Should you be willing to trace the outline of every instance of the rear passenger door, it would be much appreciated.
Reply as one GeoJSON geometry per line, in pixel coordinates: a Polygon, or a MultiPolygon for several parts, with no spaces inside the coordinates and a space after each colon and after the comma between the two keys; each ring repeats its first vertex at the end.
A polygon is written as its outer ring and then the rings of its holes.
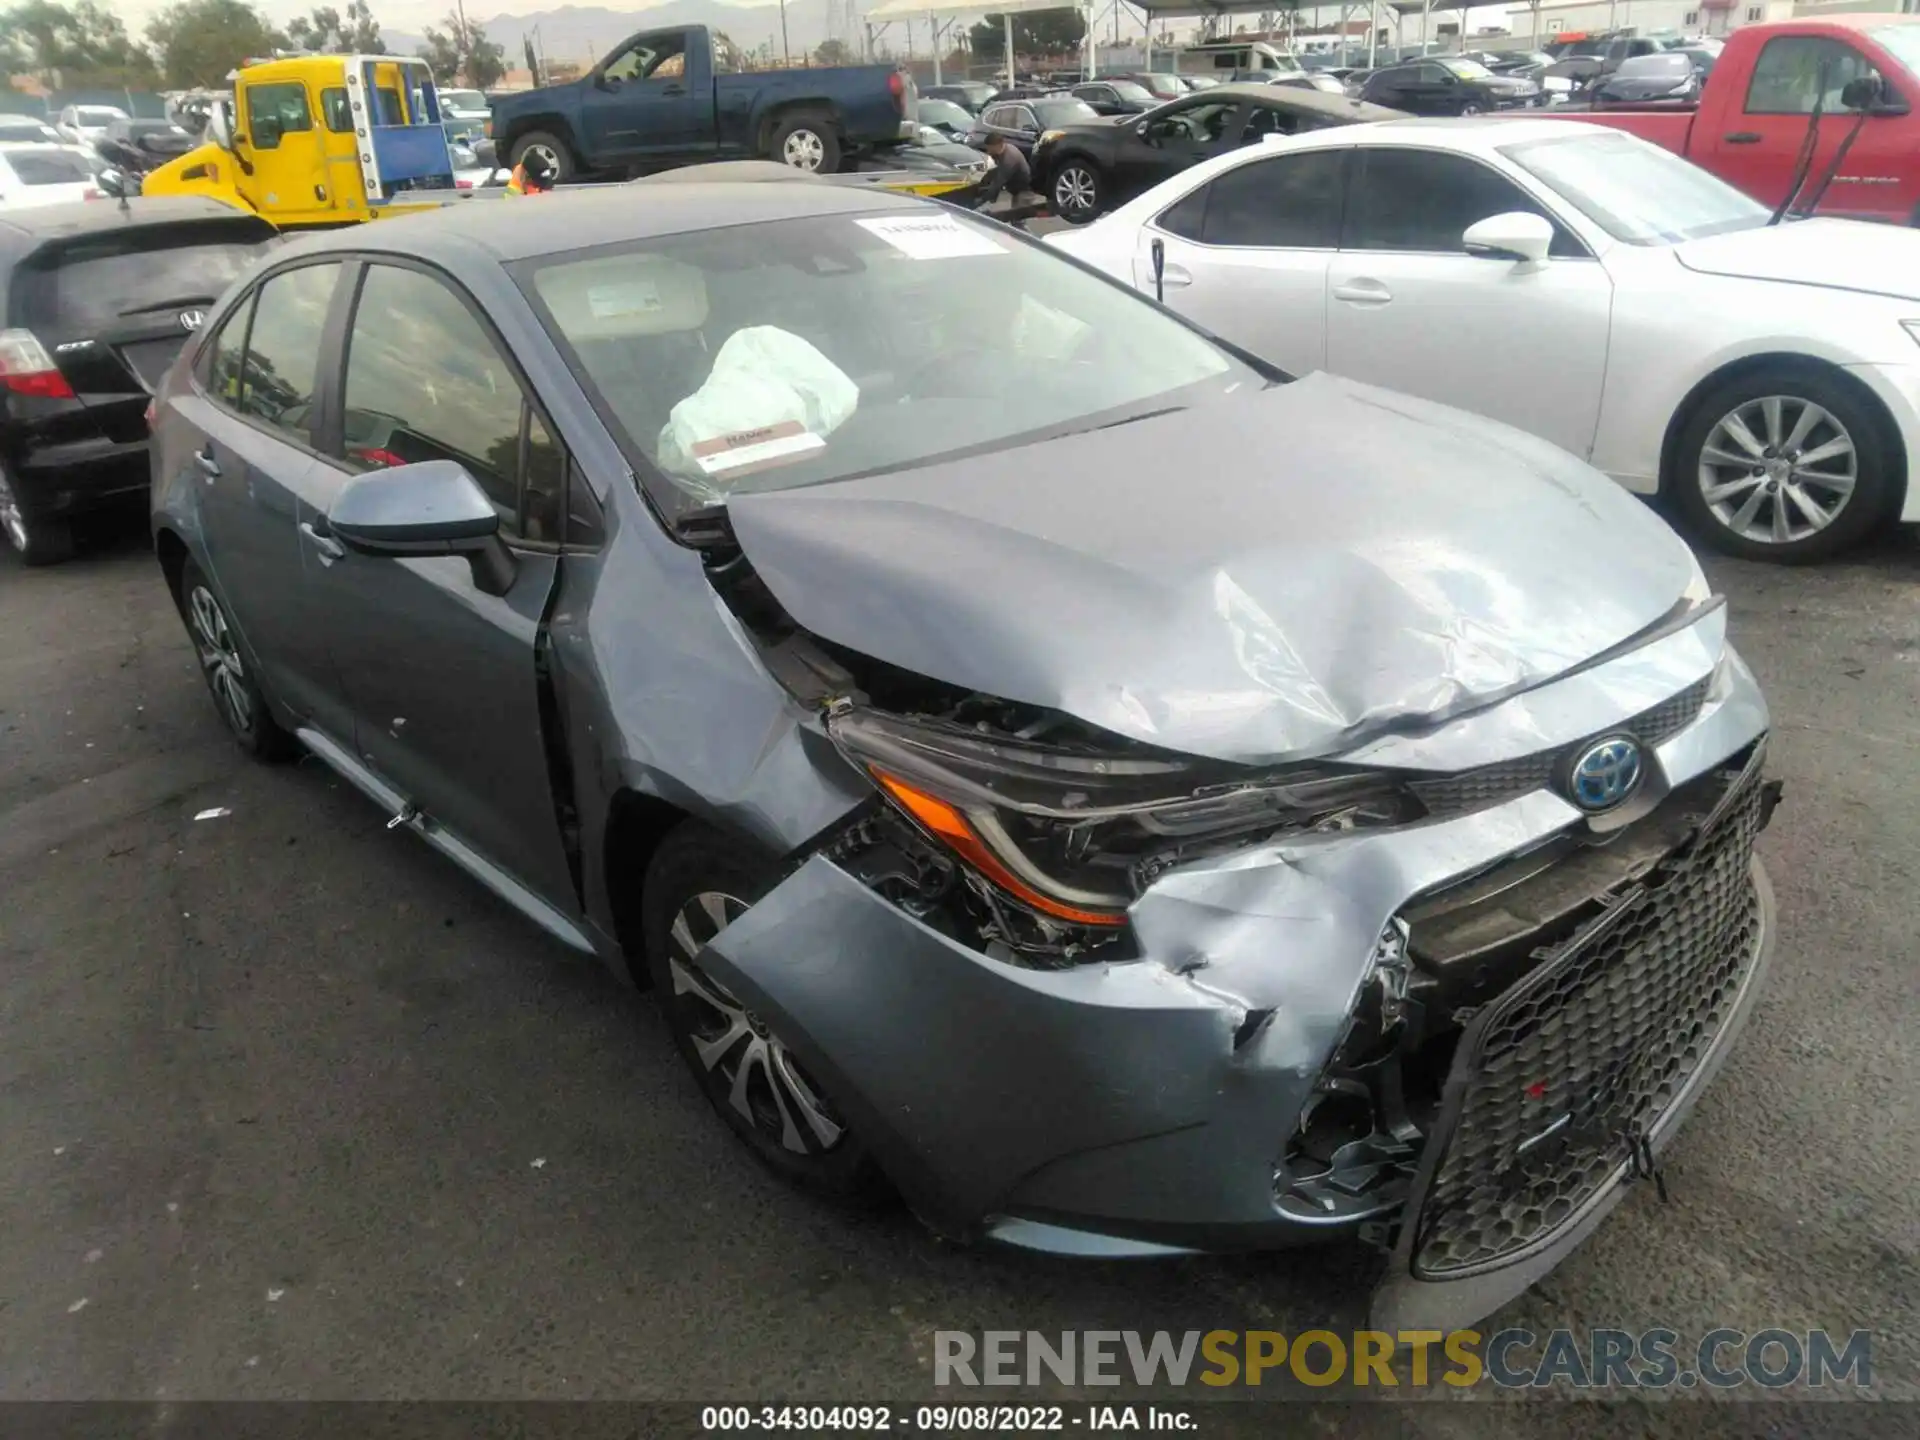
{"type": "Polygon", "coordinates": [[[1240,165],[1219,175],[1169,208],[1141,233],[1134,269],[1135,287],[1153,294],[1151,246],[1156,237],[1164,245],[1165,300],[1175,309],[1297,376],[1326,365],[1326,276],[1339,233],[1348,151],[1343,148],[1279,154],[1240,165]]]}
{"type": "Polygon", "coordinates": [[[326,619],[314,608],[308,582],[312,527],[333,491],[315,448],[316,406],[320,361],[344,265],[330,259],[274,271],[229,312],[217,334],[198,356],[194,383],[174,401],[178,412],[200,435],[202,443],[185,457],[204,532],[203,552],[213,579],[274,696],[298,715],[334,735],[351,734],[337,675],[331,666],[326,619]]]}
{"type": "Polygon", "coordinates": [[[476,304],[449,277],[423,266],[381,260],[364,266],[347,321],[338,404],[330,407],[322,466],[335,492],[357,474],[434,458],[462,464],[493,501],[515,561],[515,579],[505,595],[483,594],[460,556],[370,557],[335,547],[315,555],[322,572],[315,585],[354,718],[353,743],[361,759],[426,815],[557,909],[577,914],[578,904],[559,830],[544,741],[539,649],[564,537],[567,456],[535,397],[476,304]]]}

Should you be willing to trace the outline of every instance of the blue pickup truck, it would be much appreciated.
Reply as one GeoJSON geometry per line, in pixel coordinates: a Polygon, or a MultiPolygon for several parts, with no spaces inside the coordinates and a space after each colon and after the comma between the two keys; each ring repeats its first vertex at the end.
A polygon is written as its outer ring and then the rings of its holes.
{"type": "Polygon", "coordinates": [[[773,158],[807,171],[835,172],[849,159],[910,143],[915,133],[916,92],[910,76],[889,65],[747,71],[733,48],[703,27],[678,27],[641,32],[624,41],[579,81],[493,98],[492,131],[499,152],[515,165],[529,152],[542,151],[563,181],[587,174],[643,174],[688,163],[741,158],[773,158]]]}

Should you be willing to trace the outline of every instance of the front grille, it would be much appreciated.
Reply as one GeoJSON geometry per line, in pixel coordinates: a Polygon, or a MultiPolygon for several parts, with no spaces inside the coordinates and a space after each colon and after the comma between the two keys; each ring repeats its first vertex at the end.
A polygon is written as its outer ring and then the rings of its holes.
{"type": "Polygon", "coordinates": [[[1446,1147],[1413,1222],[1412,1266],[1421,1278],[1444,1280],[1511,1263],[1577,1218],[1634,1159],[1634,1150],[1685,1087],[1721,1033],[1759,953],[1762,920],[1749,859],[1767,808],[1756,755],[1703,833],[1676,852],[1476,1017],[1461,1039],[1449,1086],[1458,1114],[1433,1137],[1446,1147]]]}
{"type": "MultiPolygon", "coordinates": [[[[1547,786],[1573,747],[1566,746],[1435,778],[1410,781],[1409,786],[1433,815],[1448,816],[1488,808],[1547,786]]],[[[1708,676],[1657,705],[1627,720],[1619,728],[1636,736],[1648,747],[1658,747],[1698,718],[1711,682],[1708,676]]]]}

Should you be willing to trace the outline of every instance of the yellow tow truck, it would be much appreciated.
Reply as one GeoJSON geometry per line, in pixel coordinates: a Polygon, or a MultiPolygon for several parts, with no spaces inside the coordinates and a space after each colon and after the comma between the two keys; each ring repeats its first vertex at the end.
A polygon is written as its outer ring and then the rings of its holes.
{"type": "MultiPolygon", "coordinates": [[[[204,144],[145,175],[140,195],[203,195],[260,215],[282,230],[334,227],[432,208],[498,191],[460,189],[431,71],[422,59],[387,56],[302,54],[248,62],[233,73],[233,98],[213,103],[204,144]]],[[[830,180],[928,195],[955,194],[978,178],[956,171],[907,169],[833,176],[830,180]]]]}

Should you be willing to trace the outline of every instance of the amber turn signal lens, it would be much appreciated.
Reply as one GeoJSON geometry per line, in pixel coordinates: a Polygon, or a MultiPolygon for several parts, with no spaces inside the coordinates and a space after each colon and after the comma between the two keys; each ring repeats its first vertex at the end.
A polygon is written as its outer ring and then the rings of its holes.
{"type": "Polygon", "coordinates": [[[883,787],[925,829],[945,843],[973,868],[1028,906],[1047,915],[1080,924],[1115,928],[1124,924],[1124,916],[1068,906],[1043,894],[1014,874],[983,841],[962,812],[944,800],[920,790],[892,775],[874,768],[873,775],[883,787]]]}

